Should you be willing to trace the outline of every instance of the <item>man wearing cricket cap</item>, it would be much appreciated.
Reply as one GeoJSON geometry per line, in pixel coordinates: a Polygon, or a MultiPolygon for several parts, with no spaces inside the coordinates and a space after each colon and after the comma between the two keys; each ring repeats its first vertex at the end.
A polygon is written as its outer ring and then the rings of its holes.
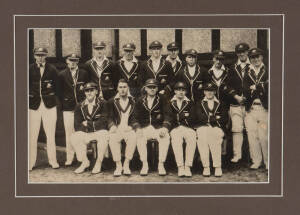
{"type": "Polygon", "coordinates": [[[178,72],[181,68],[182,66],[182,62],[178,56],[179,52],[179,47],[177,43],[175,42],[171,42],[173,43],[168,44],[167,48],[168,52],[169,52],[167,57],[166,60],[170,62],[172,66],[175,77],[176,76],[178,72]]]}
{"type": "Polygon", "coordinates": [[[86,64],[86,70],[89,71],[91,81],[97,84],[99,89],[99,95],[102,96],[106,101],[115,95],[115,90],[114,88],[116,84],[115,82],[114,71],[114,66],[113,62],[106,57],[106,44],[102,41],[100,42],[93,43],[93,58],[87,61],[86,64]]]}
{"type": "Polygon", "coordinates": [[[29,66],[29,171],[35,166],[37,155],[37,145],[38,137],[40,129],[41,122],[43,123],[43,127],[45,131],[47,142],[47,152],[49,163],[53,169],[59,168],[59,165],[57,161],[56,154],[55,134],[57,117],[57,107],[56,98],[58,94],[57,81],[57,76],[58,72],[55,67],[47,62],[46,59],[48,52],[46,48],[41,47],[39,48],[35,48],[33,52],[35,60],[35,62],[29,66]]]}
{"type": "Polygon", "coordinates": [[[58,74],[58,89],[59,93],[58,93],[63,114],[63,119],[65,131],[66,145],[66,160],[65,165],[68,166],[72,164],[74,157],[75,152],[71,144],[70,139],[71,135],[75,132],[74,127],[74,111],[77,104],[82,102],[85,98],[85,94],[83,89],[85,84],[89,82],[89,73],[85,70],[78,67],[80,57],[74,53],[67,55],[66,60],[67,68],[58,74]]]}
{"type": "Polygon", "coordinates": [[[192,174],[190,169],[193,163],[194,156],[196,148],[196,133],[194,129],[194,104],[191,100],[186,97],[186,84],[183,82],[177,82],[174,87],[175,94],[173,98],[167,103],[165,110],[165,117],[163,125],[170,130],[171,142],[175,157],[178,168],[178,176],[180,177],[184,176],[191,177],[192,174]],[[183,158],[183,142],[186,141],[185,160],[183,158]]]}
{"type": "Polygon", "coordinates": [[[230,162],[237,163],[242,157],[243,132],[244,128],[244,121],[246,113],[245,108],[245,80],[248,74],[250,67],[250,62],[248,57],[249,45],[246,43],[238,43],[235,48],[235,52],[238,58],[236,63],[233,65],[229,71],[228,78],[229,97],[230,107],[229,114],[231,118],[232,124],[233,149],[233,157],[230,162]]]}
{"type": "Polygon", "coordinates": [[[142,68],[142,72],[139,79],[140,85],[141,86],[143,86],[148,79],[153,79],[157,80],[158,84],[158,93],[163,96],[164,100],[166,101],[170,96],[172,89],[175,80],[173,79],[175,78],[171,63],[162,58],[161,51],[163,46],[162,45],[159,41],[154,41],[150,43],[149,48],[151,56],[147,61],[143,62],[142,68]]]}
{"type": "Polygon", "coordinates": [[[158,84],[157,80],[153,79],[148,79],[145,84],[144,90],[146,91],[146,95],[139,98],[136,104],[134,115],[136,122],[133,127],[136,129],[137,139],[137,148],[140,155],[140,159],[143,164],[140,174],[143,175],[148,175],[147,149],[147,144],[146,146],[148,140],[157,140],[159,149],[159,156],[158,171],[159,175],[166,175],[166,171],[164,165],[166,159],[170,141],[169,133],[167,128],[163,126],[164,117],[163,108],[164,103],[161,97],[158,93],[158,84]]]}
{"type": "Polygon", "coordinates": [[[200,67],[197,63],[197,51],[194,49],[190,49],[184,52],[185,57],[186,65],[182,67],[180,71],[177,74],[176,79],[182,81],[186,84],[187,88],[187,91],[186,96],[190,99],[195,102],[203,98],[203,92],[202,88],[206,77],[207,71],[204,67],[200,67]]]}
{"type": "MultiPolygon", "coordinates": [[[[140,95],[140,90],[142,86],[139,85],[139,77],[141,73],[141,65],[140,63],[134,55],[136,47],[134,43],[128,43],[123,45],[123,52],[124,54],[122,58],[116,63],[115,78],[115,83],[118,84],[119,79],[125,79],[128,84],[131,97],[132,96],[137,99],[140,95]]],[[[114,87],[117,88],[117,85],[114,87]]]]}
{"type": "Polygon", "coordinates": [[[212,157],[213,165],[215,169],[214,175],[218,177],[222,176],[221,159],[221,146],[223,139],[224,134],[225,126],[228,120],[228,116],[227,111],[222,102],[217,99],[215,95],[217,89],[215,85],[211,83],[207,83],[204,87],[204,93],[205,97],[200,101],[196,105],[196,115],[195,120],[197,136],[197,144],[203,167],[203,176],[210,176],[210,152],[212,157]]]}
{"type": "Polygon", "coordinates": [[[250,168],[253,169],[258,169],[263,161],[267,170],[268,168],[268,102],[268,96],[269,88],[268,71],[267,67],[263,64],[263,51],[258,48],[254,48],[249,51],[249,58],[251,64],[249,70],[248,75],[245,81],[245,86],[246,90],[245,97],[246,97],[245,106],[246,111],[245,124],[248,136],[250,155],[253,163],[250,168]]]}
{"type": "Polygon", "coordinates": [[[75,133],[72,134],[71,138],[71,142],[75,150],[78,161],[82,162],[79,168],[75,169],[75,173],[79,174],[84,172],[90,165],[87,155],[87,145],[90,141],[97,140],[97,159],[92,171],[93,175],[101,172],[102,161],[105,153],[107,149],[108,143],[107,118],[108,114],[107,105],[104,99],[100,97],[97,97],[98,90],[97,89],[97,84],[90,82],[84,85],[84,90],[86,98],[82,103],[77,105],[75,109],[74,117],[74,121],[75,133]]]}

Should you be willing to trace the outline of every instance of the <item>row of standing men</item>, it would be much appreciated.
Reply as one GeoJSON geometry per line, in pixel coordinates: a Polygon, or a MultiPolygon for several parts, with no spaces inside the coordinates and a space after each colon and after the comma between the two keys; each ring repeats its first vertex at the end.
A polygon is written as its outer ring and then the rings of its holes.
{"type": "MultiPolygon", "coordinates": [[[[67,68],[59,74],[53,65],[46,63],[47,49],[38,47],[34,51],[35,63],[30,66],[29,75],[29,97],[30,119],[31,124],[30,135],[30,170],[34,167],[36,159],[36,144],[39,127],[42,119],[47,139],[47,150],[50,165],[54,168],[58,167],[55,151],[55,139],[54,135],[56,119],[56,95],[59,99],[63,114],[66,137],[66,165],[70,165],[74,157],[74,148],[71,143],[71,135],[75,132],[74,113],[76,105],[81,106],[86,99],[85,84],[90,82],[97,83],[98,96],[107,100],[117,100],[118,94],[116,95],[120,80],[125,80],[128,86],[130,96],[134,98],[147,98],[146,88],[145,84],[148,79],[155,79],[157,86],[157,93],[166,107],[176,99],[176,92],[174,93],[174,88],[178,81],[184,85],[185,99],[194,103],[201,102],[206,98],[204,89],[208,83],[212,85],[215,92],[215,100],[221,102],[225,112],[229,113],[232,123],[231,131],[225,126],[221,126],[226,137],[229,132],[233,132],[233,148],[234,156],[231,161],[238,162],[241,158],[241,148],[243,141],[243,129],[245,124],[247,131],[251,158],[253,163],[250,168],[257,169],[263,160],[267,169],[268,167],[268,74],[267,68],[263,63],[263,51],[257,48],[249,49],[248,43],[239,43],[235,49],[238,60],[230,69],[224,65],[225,53],[219,49],[213,53],[213,65],[209,70],[197,64],[197,52],[192,49],[185,51],[185,64],[178,57],[178,47],[176,43],[172,43],[167,46],[170,53],[165,60],[161,55],[162,44],[157,40],[148,45],[152,55],[147,61],[140,63],[134,56],[135,45],[131,43],[123,46],[124,56],[115,64],[105,57],[106,46],[104,42],[93,43],[94,56],[91,60],[87,61],[84,68],[78,68],[79,57],[75,54],[71,54],[66,58],[67,68]]],[[[159,162],[159,172],[164,173],[163,162],[159,162]]],[[[178,116],[184,111],[178,108],[178,116]]],[[[146,164],[142,166],[142,170],[148,169],[146,164]]],[[[178,168],[179,172],[184,172],[183,168],[178,168]]],[[[151,107],[148,108],[151,116],[151,107]]]]}

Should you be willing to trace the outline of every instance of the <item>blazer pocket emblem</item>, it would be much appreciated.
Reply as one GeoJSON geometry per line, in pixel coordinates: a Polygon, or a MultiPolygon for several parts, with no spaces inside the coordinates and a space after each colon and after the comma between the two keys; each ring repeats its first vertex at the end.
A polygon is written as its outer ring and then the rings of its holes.
{"type": "Polygon", "coordinates": [[[82,84],[79,89],[82,90],[84,90],[82,89],[84,88],[82,84]]]}
{"type": "Polygon", "coordinates": [[[188,111],[187,113],[184,113],[185,117],[188,117],[189,115],[188,111]]]}
{"type": "Polygon", "coordinates": [[[110,79],[107,75],[105,79],[106,81],[110,80],[110,79]]]}
{"type": "Polygon", "coordinates": [[[161,114],[158,114],[156,118],[159,119],[163,118],[162,117],[161,114]]]}
{"type": "Polygon", "coordinates": [[[47,88],[51,88],[52,87],[51,83],[48,83],[47,86],[47,88]]]}
{"type": "Polygon", "coordinates": [[[161,80],[161,84],[164,84],[166,81],[164,78],[161,80]]]}
{"type": "Polygon", "coordinates": [[[29,95],[30,98],[33,98],[35,96],[33,95],[29,95]]]}

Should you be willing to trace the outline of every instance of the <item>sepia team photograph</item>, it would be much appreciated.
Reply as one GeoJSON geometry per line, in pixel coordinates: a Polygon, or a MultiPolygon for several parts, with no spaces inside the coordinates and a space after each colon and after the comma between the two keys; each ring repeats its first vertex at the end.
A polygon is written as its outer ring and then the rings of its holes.
{"type": "Polygon", "coordinates": [[[269,43],[270,33],[268,29],[250,28],[223,28],[219,29],[197,28],[155,28],[135,29],[131,28],[109,29],[93,28],[89,29],[67,28],[58,29],[46,28],[33,28],[28,30],[28,173],[28,183],[254,183],[269,182],[269,130],[269,43]]]}

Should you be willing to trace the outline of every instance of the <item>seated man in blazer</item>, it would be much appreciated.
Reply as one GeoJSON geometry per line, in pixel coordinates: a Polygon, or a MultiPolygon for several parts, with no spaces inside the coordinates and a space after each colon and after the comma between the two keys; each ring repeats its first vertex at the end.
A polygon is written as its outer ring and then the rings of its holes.
{"type": "Polygon", "coordinates": [[[204,93],[205,97],[200,101],[196,105],[196,115],[195,119],[197,138],[197,143],[199,152],[204,170],[203,171],[203,176],[210,176],[210,160],[209,158],[210,152],[212,156],[213,166],[215,169],[215,176],[219,177],[222,176],[221,161],[221,146],[223,139],[225,126],[228,119],[227,109],[225,108],[223,103],[218,100],[215,96],[216,92],[216,88],[214,84],[208,82],[204,87],[204,93]]]}
{"type": "Polygon", "coordinates": [[[134,118],[133,114],[135,102],[133,97],[128,95],[129,93],[129,89],[128,82],[124,79],[120,79],[118,83],[117,92],[118,92],[116,96],[108,101],[108,109],[109,113],[108,117],[109,139],[109,145],[112,153],[113,159],[116,163],[116,169],[114,172],[114,176],[120,176],[123,169],[125,175],[130,175],[131,173],[129,166],[130,160],[132,159],[136,146],[136,134],[134,130],[133,131],[134,118]],[[120,144],[123,139],[126,143],[125,158],[124,165],[122,168],[121,157],[121,149],[120,144]]]}
{"type": "Polygon", "coordinates": [[[134,112],[136,121],[134,128],[136,128],[137,138],[137,148],[140,155],[140,159],[143,163],[143,165],[140,174],[143,175],[148,175],[147,149],[146,145],[148,140],[157,140],[159,149],[159,158],[158,169],[159,175],[166,175],[166,171],[164,167],[164,163],[166,159],[170,141],[169,133],[167,128],[163,126],[164,117],[163,112],[163,103],[161,96],[158,95],[158,84],[157,80],[153,79],[148,79],[145,84],[146,95],[141,97],[136,103],[136,107],[134,112]]]}
{"type": "Polygon", "coordinates": [[[96,174],[101,172],[102,161],[108,145],[107,117],[107,105],[105,101],[100,97],[96,96],[98,92],[97,88],[97,84],[91,82],[86,84],[85,83],[84,92],[85,90],[86,99],[82,103],[77,105],[75,109],[75,117],[74,121],[75,132],[71,137],[71,142],[75,150],[77,157],[78,161],[82,162],[79,168],[75,169],[75,173],[83,173],[85,169],[89,167],[90,163],[87,156],[87,145],[90,141],[95,140],[97,141],[97,147],[98,151],[97,158],[95,165],[92,171],[92,173],[96,174]]]}

